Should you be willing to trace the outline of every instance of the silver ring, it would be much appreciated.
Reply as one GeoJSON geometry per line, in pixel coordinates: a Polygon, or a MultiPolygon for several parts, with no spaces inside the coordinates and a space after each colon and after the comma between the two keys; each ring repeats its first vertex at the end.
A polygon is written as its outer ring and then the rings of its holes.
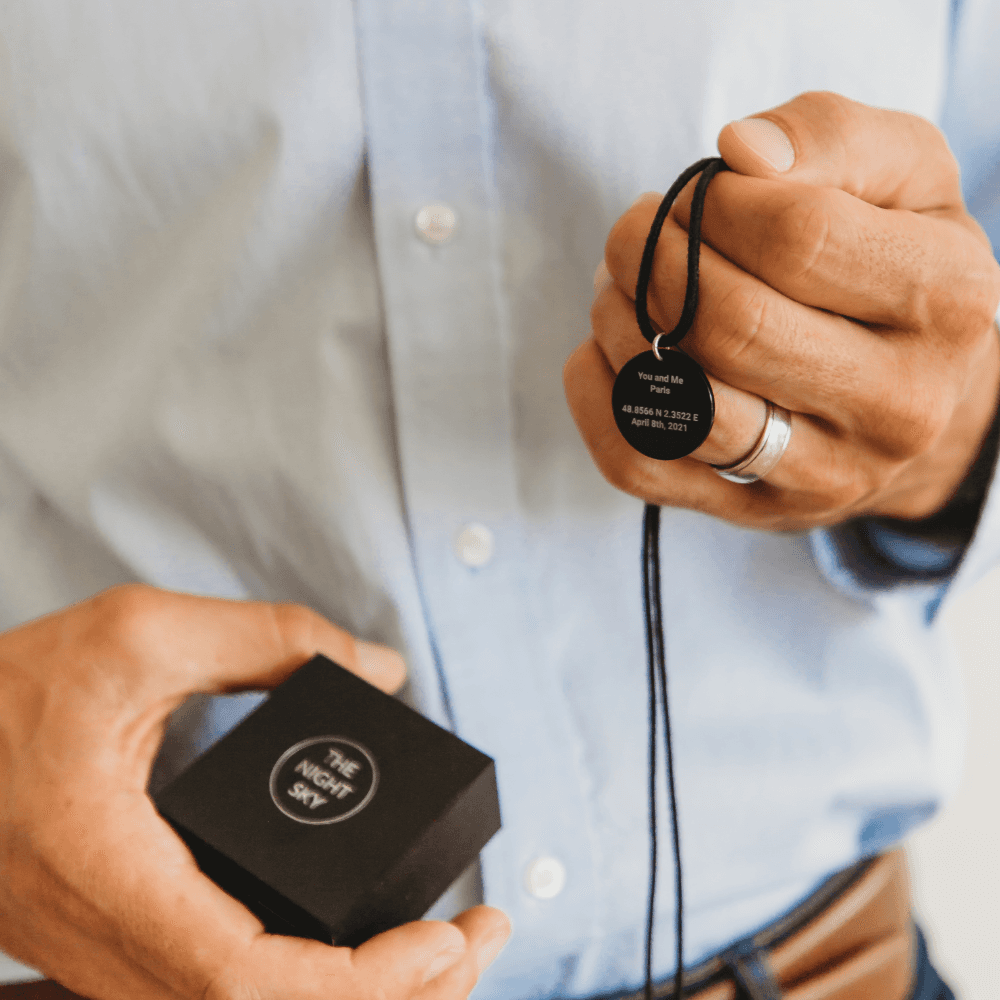
{"type": "Polygon", "coordinates": [[[657,334],[652,342],[652,350],[657,360],[662,362],[663,358],[659,350],[659,342],[662,337],[666,336],[666,334],[661,332],[657,334]]]}
{"type": "Polygon", "coordinates": [[[778,464],[788,445],[791,435],[791,415],[789,411],[767,400],[767,412],[764,427],[758,440],[747,454],[736,462],[729,465],[711,467],[723,478],[734,483],[745,484],[752,483],[765,476],[778,464]]]}

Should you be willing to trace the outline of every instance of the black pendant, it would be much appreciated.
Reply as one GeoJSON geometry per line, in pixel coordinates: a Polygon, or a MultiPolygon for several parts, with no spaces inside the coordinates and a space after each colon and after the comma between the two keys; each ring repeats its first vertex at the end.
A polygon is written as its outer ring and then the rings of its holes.
{"type": "Polygon", "coordinates": [[[660,460],[672,460],[687,456],[704,442],[710,432],[714,417],[714,396],[709,382],[700,366],[684,353],[676,350],[661,350],[661,360],[651,351],[639,354],[622,367],[613,385],[612,404],[615,420],[622,435],[633,448],[648,457],[660,460]]]}

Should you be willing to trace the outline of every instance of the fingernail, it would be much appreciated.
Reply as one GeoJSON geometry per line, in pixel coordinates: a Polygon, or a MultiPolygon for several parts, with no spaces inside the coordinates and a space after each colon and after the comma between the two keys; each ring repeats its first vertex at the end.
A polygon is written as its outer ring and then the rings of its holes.
{"type": "Polygon", "coordinates": [[[501,932],[481,947],[477,956],[477,960],[478,970],[480,974],[495,960],[509,939],[510,933],[509,927],[505,932],[501,932]]]}
{"type": "Polygon", "coordinates": [[[405,662],[400,654],[389,647],[362,640],[356,640],[356,664],[358,672],[382,687],[393,690],[402,684],[406,674],[405,662]]]}
{"type": "Polygon", "coordinates": [[[451,947],[438,954],[426,969],[422,984],[426,984],[456,964],[464,953],[464,947],[451,947]]]}
{"type": "Polygon", "coordinates": [[[760,118],[745,118],[731,123],[731,128],[739,140],[776,172],[784,172],[791,168],[795,160],[795,153],[791,142],[783,130],[776,124],[768,119],[760,118]]]}

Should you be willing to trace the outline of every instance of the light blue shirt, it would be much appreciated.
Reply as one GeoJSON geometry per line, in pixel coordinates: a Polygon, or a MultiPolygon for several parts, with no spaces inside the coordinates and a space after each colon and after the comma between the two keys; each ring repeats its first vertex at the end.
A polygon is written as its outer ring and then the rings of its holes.
{"type": "MultiPolygon", "coordinates": [[[[477,988],[479,997],[585,996],[639,985],[648,871],[646,672],[639,559],[641,503],[611,489],[595,470],[565,408],[559,373],[567,355],[587,333],[591,277],[611,224],[642,190],[664,190],[685,165],[710,154],[723,124],[816,88],[942,121],[961,163],[969,206],[1000,243],[1000,71],[994,54],[1000,14],[988,0],[609,2],[574,0],[251,0],[242,3],[30,0],[1,10],[0,213],[0,610],[9,625],[130,577],[193,592],[305,602],[357,634],[404,650],[413,704],[496,759],[505,828],[481,855],[484,898],[512,916],[514,938],[477,988]],[[444,202],[456,213],[452,239],[432,246],[414,226],[420,208],[444,202]],[[563,869],[560,892],[539,891],[538,873],[563,869]]],[[[663,511],[662,569],[687,911],[686,962],[694,962],[774,918],[833,871],[895,842],[932,813],[958,782],[964,717],[958,672],[925,612],[943,585],[919,581],[875,589],[840,561],[830,535],[752,533],[689,511],[663,511]]],[[[163,765],[177,766],[245,711],[245,700],[191,703],[176,721],[163,765]]],[[[982,576],[1000,548],[1000,502],[994,492],[951,589],[982,576]]],[[[672,888],[668,864],[660,877],[656,975],[673,970],[672,888]]]]}

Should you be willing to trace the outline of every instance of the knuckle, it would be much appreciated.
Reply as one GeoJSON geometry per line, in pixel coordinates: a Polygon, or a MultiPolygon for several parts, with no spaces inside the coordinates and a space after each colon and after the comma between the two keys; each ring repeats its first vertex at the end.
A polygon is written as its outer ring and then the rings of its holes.
{"type": "Polygon", "coordinates": [[[94,599],[96,616],[95,631],[114,637],[118,644],[130,649],[144,649],[159,640],[162,623],[165,594],[153,587],[139,583],[128,583],[105,591],[94,599]]]}
{"type": "Polygon", "coordinates": [[[877,489],[876,477],[860,463],[848,468],[836,482],[830,484],[823,498],[826,516],[840,516],[843,512],[855,509],[877,489]]]}
{"type": "Polygon", "coordinates": [[[941,389],[932,389],[924,391],[914,398],[907,417],[904,439],[905,451],[903,458],[914,458],[927,452],[935,445],[947,426],[952,410],[949,394],[941,389]]]}
{"type": "Polygon", "coordinates": [[[983,335],[994,336],[993,326],[1000,301],[1000,266],[990,249],[977,239],[966,242],[963,255],[955,258],[951,280],[927,280],[921,283],[922,295],[926,305],[920,316],[924,328],[944,332],[956,350],[964,351],[972,347],[983,335]]]}
{"type": "Polygon", "coordinates": [[[607,290],[605,290],[595,297],[590,309],[590,317],[591,327],[597,337],[608,324],[610,319],[609,314],[611,306],[610,299],[607,290]]]}
{"type": "Polygon", "coordinates": [[[260,1000],[261,994],[252,984],[243,981],[235,982],[227,982],[221,985],[217,980],[210,983],[202,995],[201,1000],[260,1000]]]}
{"type": "Polygon", "coordinates": [[[807,107],[806,115],[808,119],[818,122],[828,123],[836,128],[847,128],[855,116],[857,104],[837,92],[822,90],[802,92],[797,99],[807,107]]]}
{"type": "Polygon", "coordinates": [[[837,112],[845,114],[849,113],[855,103],[835,91],[825,90],[809,90],[800,95],[802,100],[809,103],[818,109],[825,109],[831,112],[837,112]]]}
{"type": "Polygon", "coordinates": [[[303,605],[291,603],[271,604],[271,618],[280,647],[284,649],[287,655],[310,654],[315,651],[313,639],[317,629],[318,615],[303,605]]]}
{"type": "Polygon", "coordinates": [[[811,514],[819,523],[834,524],[863,510],[867,500],[877,493],[881,480],[872,470],[858,464],[841,471],[838,477],[830,481],[823,492],[812,506],[811,514]]]}
{"type": "Polygon", "coordinates": [[[609,484],[619,491],[634,495],[636,491],[636,481],[632,464],[619,450],[595,452],[593,456],[599,470],[609,484]]]}
{"type": "Polygon", "coordinates": [[[807,195],[794,203],[785,205],[775,220],[776,238],[775,243],[782,258],[780,264],[782,272],[797,282],[807,281],[813,276],[828,247],[831,234],[831,216],[826,207],[807,195]]]}
{"type": "Polygon", "coordinates": [[[757,286],[741,284],[732,290],[719,304],[719,325],[712,330],[713,349],[717,351],[731,363],[735,363],[745,355],[750,355],[760,340],[762,332],[767,328],[769,308],[767,298],[757,286]]]}
{"type": "Polygon", "coordinates": [[[16,821],[5,824],[3,843],[4,877],[2,881],[3,907],[7,912],[17,914],[20,920],[24,920],[27,914],[38,912],[41,899],[50,891],[53,873],[56,881],[63,881],[57,870],[65,856],[65,844],[61,831],[50,829],[52,818],[36,808],[37,803],[25,802],[23,797],[19,797],[17,804],[19,814],[16,821]]]}
{"type": "Polygon", "coordinates": [[[996,321],[997,312],[1000,307],[1000,263],[992,256],[992,252],[988,250],[986,255],[987,263],[980,285],[981,291],[978,304],[986,327],[992,327],[996,321]]]}
{"type": "Polygon", "coordinates": [[[963,299],[964,308],[960,312],[963,328],[974,336],[981,331],[987,331],[990,336],[994,335],[993,326],[1000,301],[1000,265],[989,251],[984,251],[982,266],[973,265],[967,273],[969,280],[969,287],[963,299]]]}
{"type": "Polygon", "coordinates": [[[3,893],[7,911],[21,915],[21,920],[37,902],[39,885],[37,875],[33,870],[33,866],[24,863],[23,859],[18,859],[15,863],[6,865],[4,875],[3,893]]]}
{"type": "Polygon", "coordinates": [[[629,258],[635,255],[636,245],[641,248],[644,244],[652,221],[652,215],[644,202],[639,202],[626,211],[613,225],[606,241],[604,258],[610,274],[617,279],[627,272],[629,258]]]}
{"type": "Polygon", "coordinates": [[[885,413],[880,423],[877,450],[882,456],[892,462],[905,462],[915,459],[931,450],[947,426],[952,410],[948,393],[940,385],[923,388],[912,388],[907,399],[898,406],[895,413],[885,413]]]}
{"type": "Polygon", "coordinates": [[[579,387],[585,377],[585,370],[584,353],[587,345],[581,343],[569,356],[564,365],[562,373],[562,379],[565,395],[575,419],[576,415],[575,404],[580,391],[579,387]]]}
{"type": "Polygon", "coordinates": [[[217,970],[205,985],[199,1000],[262,1000],[264,992],[244,967],[230,961],[217,970]]]}
{"type": "Polygon", "coordinates": [[[471,961],[465,961],[456,972],[456,980],[454,984],[454,992],[455,996],[463,998],[467,997],[476,985],[478,978],[478,974],[471,961]]]}
{"type": "Polygon", "coordinates": [[[598,470],[608,483],[619,491],[645,500],[665,493],[660,471],[651,473],[644,467],[642,458],[620,439],[612,444],[604,443],[587,443],[598,470]]]}
{"type": "Polygon", "coordinates": [[[950,182],[951,189],[957,192],[961,190],[959,164],[951,149],[943,132],[929,120],[919,115],[896,112],[904,115],[913,131],[914,137],[922,152],[923,161],[926,167],[940,179],[950,182]]]}
{"type": "Polygon", "coordinates": [[[856,447],[846,434],[822,438],[817,441],[817,453],[807,465],[803,465],[797,478],[796,488],[791,494],[786,509],[775,511],[780,520],[784,515],[785,523],[770,526],[781,530],[800,530],[804,523],[810,527],[837,523],[863,510],[868,500],[883,487],[887,473],[887,463],[856,447]]]}
{"type": "Polygon", "coordinates": [[[863,463],[856,461],[847,462],[837,461],[825,466],[810,478],[797,498],[799,510],[819,523],[841,520],[845,512],[855,509],[869,495],[875,487],[870,471],[863,463]]]}

